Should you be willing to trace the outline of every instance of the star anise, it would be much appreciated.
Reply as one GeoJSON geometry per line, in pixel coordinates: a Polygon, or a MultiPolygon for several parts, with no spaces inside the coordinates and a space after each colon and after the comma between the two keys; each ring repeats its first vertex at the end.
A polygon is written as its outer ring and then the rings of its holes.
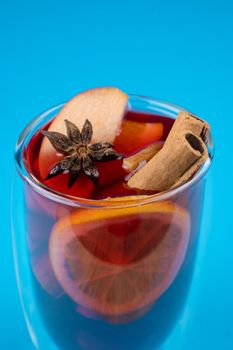
{"type": "Polygon", "coordinates": [[[57,152],[64,154],[66,156],[52,168],[45,180],[47,180],[63,173],[69,173],[68,188],[72,187],[82,171],[92,180],[95,185],[98,185],[99,172],[94,162],[103,162],[115,160],[124,158],[123,156],[115,151],[111,143],[104,141],[92,144],[90,144],[93,133],[92,125],[90,121],[86,120],[81,131],[81,133],[77,126],[68,120],[65,120],[67,136],[58,132],[42,130],[42,134],[48,139],[57,152]]]}

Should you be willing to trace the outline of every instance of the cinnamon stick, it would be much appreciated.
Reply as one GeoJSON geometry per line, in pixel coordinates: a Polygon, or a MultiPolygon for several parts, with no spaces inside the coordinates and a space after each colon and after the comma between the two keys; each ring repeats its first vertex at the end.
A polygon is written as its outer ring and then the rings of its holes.
{"type": "Polygon", "coordinates": [[[162,149],[156,154],[135,174],[129,179],[128,184],[129,187],[141,190],[162,191],[175,187],[189,180],[206,160],[208,156],[208,151],[206,145],[209,129],[209,125],[204,121],[186,112],[181,112],[177,118],[166,140],[162,149]]]}
{"type": "Polygon", "coordinates": [[[207,141],[210,128],[209,124],[203,120],[194,115],[184,111],[183,111],[179,113],[179,114],[169,134],[169,138],[175,137],[176,138],[180,131],[183,130],[188,130],[192,132],[195,136],[199,137],[206,143],[207,141]]]}

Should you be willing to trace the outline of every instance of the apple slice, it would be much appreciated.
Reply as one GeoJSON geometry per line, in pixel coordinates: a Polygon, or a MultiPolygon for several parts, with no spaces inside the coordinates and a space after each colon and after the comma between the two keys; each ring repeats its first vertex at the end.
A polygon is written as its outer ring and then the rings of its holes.
{"type": "MultiPolygon", "coordinates": [[[[48,128],[49,131],[55,131],[66,134],[66,129],[64,120],[67,119],[75,124],[81,129],[86,119],[87,119],[92,123],[93,129],[93,134],[92,143],[102,141],[106,141],[113,143],[116,137],[120,131],[122,119],[123,119],[128,99],[128,95],[116,88],[112,87],[106,87],[91,89],[79,94],[70,100],[58,114],[48,128]]],[[[42,142],[39,154],[39,167],[41,178],[45,178],[53,166],[63,158],[63,155],[57,153],[46,137],[42,142]]]]}

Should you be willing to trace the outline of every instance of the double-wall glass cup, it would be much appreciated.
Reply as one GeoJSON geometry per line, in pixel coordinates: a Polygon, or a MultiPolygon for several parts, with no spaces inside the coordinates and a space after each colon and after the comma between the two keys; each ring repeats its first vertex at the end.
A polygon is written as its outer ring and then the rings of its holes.
{"type": "MultiPolygon", "coordinates": [[[[18,140],[15,153],[17,172],[14,177],[12,196],[12,211],[14,260],[19,292],[26,323],[35,349],[46,350],[151,350],[161,346],[169,335],[182,313],[190,286],[199,236],[206,175],[213,157],[213,148],[210,134],[207,144],[209,157],[195,176],[185,184],[171,190],[148,196],[102,200],[77,198],[57,192],[45,186],[30,172],[26,157],[28,145],[33,135],[56,116],[63,104],[49,110],[33,120],[24,130],[18,140]]],[[[148,98],[131,95],[129,99],[129,108],[136,111],[158,115],[175,119],[182,109],[174,105],[148,98]]]]}

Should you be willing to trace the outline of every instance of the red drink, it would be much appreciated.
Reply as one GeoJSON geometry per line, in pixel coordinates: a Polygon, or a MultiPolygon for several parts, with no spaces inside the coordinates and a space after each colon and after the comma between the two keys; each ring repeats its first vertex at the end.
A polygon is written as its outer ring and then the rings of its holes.
{"type": "MultiPolygon", "coordinates": [[[[154,203],[122,208],[107,208],[108,201],[93,202],[93,200],[118,197],[130,196],[149,194],[144,191],[138,192],[127,187],[125,179],[127,172],[122,166],[123,160],[117,160],[110,163],[99,163],[100,179],[100,187],[95,187],[91,181],[82,174],[70,190],[67,186],[67,174],[63,174],[46,181],[41,177],[38,159],[42,136],[39,130],[31,140],[24,154],[25,162],[30,173],[42,183],[53,190],[60,192],[61,196],[74,196],[92,200],[82,208],[55,201],[38,193],[30,186],[25,186],[27,213],[27,223],[28,243],[34,292],[41,318],[50,336],[58,347],[65,350],[83,349],[88,350],[129,350],[133,349],[150,350],[163,341],[174,325],[183,307],[188,289],[195,255],[196,235],[198,229],[201,206],[202,184],[198,184],[165,200],[154,203]]],[[[164,142],[175,120],[162,116],[129,111],[123,122],[123,127],[114,144],[116,150],[127,157],[155,142],[164,142]]]]}

